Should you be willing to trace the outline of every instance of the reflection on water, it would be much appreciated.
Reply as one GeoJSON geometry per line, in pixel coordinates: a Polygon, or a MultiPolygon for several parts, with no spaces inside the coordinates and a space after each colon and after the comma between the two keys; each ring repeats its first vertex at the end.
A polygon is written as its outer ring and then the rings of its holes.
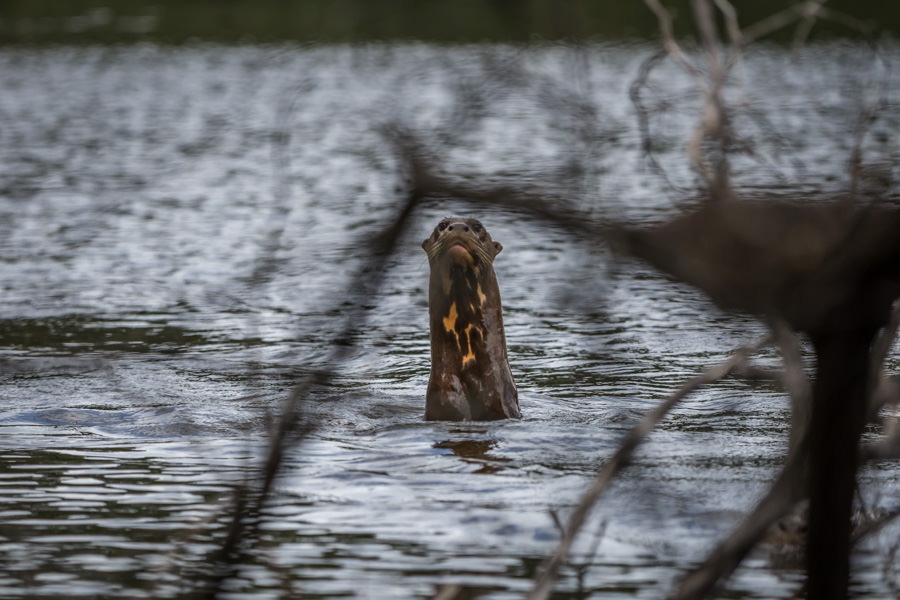
{"type": "Polygon", "coordinates": [[[446,449],[451,451],[465,462],[479,466],[478,473],[492,474],[502,470],[502,463],[511,461],[510,458],[488,454],[497,445],[497,441],[475,440],[446,440],[435,443],[433,447],[437,449],[446,449]]]}
{"type": "MultiPolygon", "coordinates": [[[[452,48],[413,45],[358,47],[178,47],[7,49],[0,51],[0,246],[3,313],[0,317],[0,597],[177,597],[201,579],[226,530],[233,486],[256,473],[270,418],[293,383],[329,353],[326,344],[357,297],[341,298],[362,256],[362,242],[389,217],[398,192],[398,169],[379,132],[381,124],[400,117],[426,130],[455,119],[452,97],[498,59],[522,61],[535,78],[586,92],[601,109],[593,183],[618,212],[634,218],[659,218],[671,191],[645,168],[627,91],[637,66],[648,50],[642,47],[544,48],[452,48]]],[[[427,263],[419,244],[438,217],[467,209],[448,200],[434,201],[420,213],[384,276],[378,298],[366,298],[368,326],[330,387],[313,391],[304,408],[318,425],[307,441],[290,452],[253,555],[227,585],[236,598],[270,597],[285,590],[321,597],[425,598],[441,584],[461,584],[490,598],[518,597],[559,535],[550,511],[566,512],[634,419],[686,378],[762,332],[755,322],[717,312],[692,291],[637,267],[611,268],[607,254],[507,212],[487,208],[479,214],[505,248],[495,265],[504,300],[506,332],[524,419],[500,423],[425,423],[422,418],[428,373],[427,263]]],[[[659,597],[749,508],[780,466],[786,444],[786,401],[775,388],[729,380],[684,402],[653,436],[596,511],[597,544],[586,534],[559,584],[560,597],[659,597]]],[[[527,91],[494,95],[495,108],[478,127],[453,131],[459,152],[447,158],[456,167],[494,172],[565,163],[585,146],[527,91]]],[[[803,99],[823,86],[816,109],[838,110],[843,100],[829,86],[851,66],[844,55],[824,47],[791,64],[775,49],[748,59],[747,77],[776,78],[790,68],[791,82],[758,95],[777,108],[771,125],[796,142],[807,171],[838,172],[844,159],[830,153],[804,124],[803,99]]],[[[799,573],[772,570],[762,557],[753,557],[729,584],[734,597],[791,597],[799,573]]],[[[876,543],[861,552],[854,592],[859,598],[885,595],[876,543]]],[[[889,503],[899,492],[896,466],[882,465],[866,473],[871,503],[889,503]]],[[[796,176],[798,165],[778,164],[779,177],[796,176]]],[[[761,167],[740,163],[742,175],[761,167]]]]}

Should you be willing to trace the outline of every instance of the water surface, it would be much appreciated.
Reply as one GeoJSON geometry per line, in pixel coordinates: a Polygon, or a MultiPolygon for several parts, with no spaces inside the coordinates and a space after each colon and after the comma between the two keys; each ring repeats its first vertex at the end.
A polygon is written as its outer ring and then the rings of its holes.
{"type": "MultiPolygon", "coordinates": [[[[260,464],[269,424],[294,384],[323,361],[355,302],[353,276],[367,256],[367,241],[389,222],[403,197],[402,170],[384,136],[384,124],[400,122],[446,145],[448,167],[472,173],[531,173],[568,188],[579,200],[634,220],[659,220],[677,209],[675,188],[693,185],[681,146],[694,123],[689,82],[665,66],[654,81],[651,98],[674,97],[674,111],[653,120],[668,181],[645,161],[628,88],[649,48],[641,46],[442,47],[412,44],[326,47],[204,45],[2,49],[0,62],[0,260],[0,596],[15,598],[98,597],[166,598],[186,593],[226,534],[232,487],[254,476],[260,464]],[[456,99],[470,92],[486,101],[483,114],[461,113],[456,99]]],[[[309,597],[425,598],[443,583],[462,583],[489,598],[519,598],[559,536],[550,511],[564,515],[633,422],[686,379],[765,331],[755,320],[719,312],[697,293],[636,264],[618,264],[601,248],[505,210],[472,207],[447,198],[426,202],[382,273],[380,291],[366,301],[361,337],[328,386],[310,391],[302,406],[316,430],[290,453],[263,521],[261,542],[226,588],[240,598],[309,597]],[[524,419],[500,423],[426,423],[422,419],[428,372],[427,263],[420,245],[440,216],[473,211],[505,247],[495,264],[504,302],[507,339],[524,419]]],[[[603,500],[558,584],[559,598],[662,597],[752,506],[780,468],[787,442],[788,402],[776,386],[729,380],[690,397],[661,425],[603,500]]],[[[742,100],[766,115],[741,121],[761,151],[734,164],[743,183],[773,189],[799,181],[841,187],[852,138],[853,116],[880,73],[862,50],[837,44],[812,48],[795,58],[774,47],[747,57],[742,100]]],[[[729,597],[790,598],[802,577],[796,569],[775,569],[760,551],[729,581],[729,597]]],[[[895,527],[859,552],[853,593],[862,599],[885,596],[882,551],[900,535],[895,527]]],[[[866,502],[892,509],[898,494],[898,467],[888,463],[866,471],[866,502]]],[[[898,115],[890,113],[872,127],[871,153],[893,147],[898,115]]],[[[775,365],[774,354],[763,352],[760,364],[775,365]]]]}

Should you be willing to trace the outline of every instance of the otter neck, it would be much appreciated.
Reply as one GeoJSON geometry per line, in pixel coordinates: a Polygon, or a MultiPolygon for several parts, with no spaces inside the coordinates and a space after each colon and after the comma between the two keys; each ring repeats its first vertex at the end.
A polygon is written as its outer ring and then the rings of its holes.
{"type": "Polygon", "coordinates": [[[490,307],[499,305],[499,291],[491,267],[466,266],[452,263],[432,270],[429,292],[433,360],[437,362],[451,361],[463,369],[490,358],[485,351],[487,337],[497,334],[491,330],[496,328],[498,317],[490,307]]]}

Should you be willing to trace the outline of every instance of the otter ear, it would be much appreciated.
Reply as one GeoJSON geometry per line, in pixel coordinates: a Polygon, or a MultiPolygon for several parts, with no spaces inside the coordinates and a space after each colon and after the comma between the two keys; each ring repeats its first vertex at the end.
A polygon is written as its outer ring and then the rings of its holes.
{"type": "Polygon", "coordinates": [[[500,253],[503,248],[502,244],[498,242],[494,241],[493,243],[495,248],[495,256],[500,253]]]}
{"type": "Polygon", "coordinates": [[[427,252],[428,252],[432,244],[431,239],[430,237],[424,240],[422,244],[422,248],[427,252]]]}

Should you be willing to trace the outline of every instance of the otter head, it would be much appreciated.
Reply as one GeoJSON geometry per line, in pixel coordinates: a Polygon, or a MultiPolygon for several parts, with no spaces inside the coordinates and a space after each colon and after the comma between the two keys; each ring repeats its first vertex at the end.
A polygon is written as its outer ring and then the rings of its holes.
{"type": "Polygon", "coordinates": [[[442,220],[435,228],[431,236],[424,240],[422,245],[428,256],[431,269],[447,276],[452,269],[472,270],[476,274],[484,267],[490,267],[497,254],[503,249],[499,242],[494,241],[478,219],[470,218],[450,217],[442,220]]]}

